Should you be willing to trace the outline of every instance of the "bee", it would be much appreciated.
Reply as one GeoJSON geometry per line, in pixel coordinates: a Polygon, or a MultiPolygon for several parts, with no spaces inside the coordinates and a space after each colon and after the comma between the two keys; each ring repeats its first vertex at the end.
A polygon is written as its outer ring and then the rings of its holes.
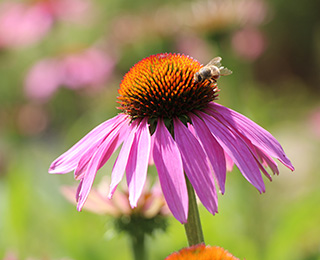
{"type": "Polygon", "coordinates": [[[199,70],[199,71],[194,74],[194,83],[198,83],[202,82],[207,79],[211,82],[215,83],[220,76],[226,76],[232,74],[232,71],[222,66],[221,67],[221,62],[222,58],[220,57],[215,57],[206,65],[199,70]]]}

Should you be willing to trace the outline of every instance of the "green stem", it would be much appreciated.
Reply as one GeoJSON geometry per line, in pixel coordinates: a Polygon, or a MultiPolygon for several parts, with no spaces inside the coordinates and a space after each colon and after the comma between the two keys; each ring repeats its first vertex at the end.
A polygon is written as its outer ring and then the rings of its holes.
{"type": "Polygon", "coordinates": [[[186,176],[186,181],[188,193],[189,201],[188,221],[185,225],[184,223],[185,230],[189,245],[190,246],[202,243],[204,243],[204,239],[201,225],[199,213],[196,199],[194,190],[188,178],[186,176]]]}
{"type": "Polygon", "coordinates": [[[144,234],[139,232],[139,234],[131,235],[130,236],[132,247],[132,251],[134,256],[134,260],[145,260],[147,259],[146,255],[145,244],[145,236],[144,234]]]}

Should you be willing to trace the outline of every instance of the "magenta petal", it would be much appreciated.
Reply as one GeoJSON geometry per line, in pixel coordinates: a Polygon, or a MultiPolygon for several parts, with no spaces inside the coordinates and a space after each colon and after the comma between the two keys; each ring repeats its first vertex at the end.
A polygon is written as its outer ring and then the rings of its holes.
{"type": "Polygon", "coordinates": [[[226,168],[228,172],[231,172],[233,169],[234,163],[233,161],[228,154],[224,151],[224,153],[226,161],[226,168]]]}
{"type": "Polygon", "coordinates": [[[91,158],[98,146],[102,141],[101,142],[95,145],[93,145],[83,154],[78,163],[74,172],[75,179],[77,180],[82,179],[87,169],[87,167],[91,159],[91,158]]]}
{"type": "Polygon", "coordinates": [[[213,135],[223,148],[228,154],[238,167],[241,172],[246,179],[261,192],[265,192],[265,188],[263,180],[259,170],[259,167],[255,158],[252,153],[242,139],[234,133],[229,130],[229,129],[214,118],[202,112],[198,113],[205,123],[213,135]]]}
{"type": "Polygon", "coordinates": [[[67,151],[55,160],[51,165],[49,169],[49,173],[66,173],[74,170],[82,156],[93,146],[97,145],[100,142],[111,132],[115,124],[124,121],[128,121],[128,117],[124,114],[120,114],[115,117],[101,124],[95,128],[91,131],[77,143],[67,151]]]}
{"type": "Polygon", "coordinates": [[[170,210],[175,218],[182,223],[186,223],[188,215],[188,195],[183,169],[182,160],[177,146],[171,135],[165,126],[162,120],[159,118],[157,128],[153,136],[154,141],[153,156],[155,164],[157,169],[162,190],[167,203],[170,210]]]}
{"type": "Polygon", "coordinates": [[[269,166],[273,173],[278,175],[279,173],[278,167],[276,162],[269,156],[261,150],[260,149],[256,149],[257,154],[260,159],[265,167],[269,166]]]}
{"type": "Polygon", "coordinates": [[[214,179],[210,171],[210,168],[207,161],[207,157],[203,149],[197,139],[179,119],[174,119],[174,125],[175,139],[180,151],[182,158],[184,169],[186,174],[197,194],[200,200],[207,210],[213,214],[217,213],[217,196],[215,188],[214,179]]]}
{"type": "Polygon", "coordinates": [[[78,195],[79,200],[78,203],[78,210],[81,210],[88,196],[90,191],[97,172],[99,168],[101,168],[104,163],[108,160],[114,151],[116,147],[120,131],[119,127],[112,131],[108,136],[101,144],[96,150],[94,154],[91,158],[89,162],[85,173],[82,179],[82,185],[78,195]]]}
{"type": "Polygon", "coordinates": [[[291,170],[294,170],[294,168],[290,161],[287,157],[281,146],[277,140],[267,131],[255,123],[253,121],[231,109],[225,107],[215,103],[211,103],[210,106],[216,112],[212,115],[215,117],[221,115],[233,128],[238,130],[242,134],[246,137],[256,146],[271,156],[276,158],[280,161],[291,170]]]}
{"type": "Polygon", "coordinates": [[[111,199],[118,185],[123,177],[127,164],[130,152],[133,142],[135,135],[137,125],[137,121],[134,121],[130,126],[130,131],[129,135],[125,140],[120,152],[113,167],[111,178],[110,190],[109,193],[108,198],[111,199]]]}
{"type": "Polygon", "coordinates": [[[191,119],[194,127],[202,145],[205,150],[212,167],[214,173],[218,184],[223,195],[225,191],[226,171],[226,162],[225,158],[224,151],[220,145],[215,139],[212,135],[210,131],[200,118],[195,115],[190,114],[191,119]]]}
{"type": "Polygon", "coordinates": [[[79,185],[78,185],[75,198],[76,198],[76,202],[80,201],[79,200],[79,195],[82,188],[83,180],[84,179],[81,179],[79,185]]]}
{"type": "MultiPolygon", "coordinates": [[[[110,131],[108,135],[98,143],[94,145],[91,146],[83,155],[79,161],[74,173],[75,177],[75,179],[81,179],[86,170],[92,155],[99,145],[107,138],[114,136],[114,133],[116,133],[116,137],[114,137],[115,141],[114,142],[113,141],[108,154],[111,155],[119,146],[123,141],[127,135],[128,129],[129,128],[128,121],[122,120],[124,121],[120,121],[113,125],[113,127],[110,131]]],[[[104,165],[109,158],[110,157],[104,157],[100,164],[99,170],[103,165],[104,165]]]]}
{"type": "Polygon", "coordinates": [[[78,203],[77,208],[80,212],[88,196],[94,181],[99,165],[105,153],[108,149],[109,144],[105,141],[96,151],[89,163],[88,168],[85,175],[81,181],[81,185],[80,189],[78,193],[78,203]]]}
{"type": "MultiPolygon", "coordinates": [[[[266,177],[271,181],[272,181],[272,178],[261,163],[261,158],[257,153],[257,151],[261,151],[260,149],[256,147],[251,143],[249,139],[248,139],[231,127],[232,128],[229,128],[230,131],[236,135],[234,136],[239,136],[242,141],[246,144],[248,148],[256,162],[259,168],[266,177]]],[[[223,122],[226,123],[228,126],[228,123],[227,122],[223,122]]]]}
{"type": "Polygon", "coordinates": [[[129,192],[129,200],[131,207],[137,207],[137,202],[141,194],[146,180],[148,164],[150,152],[150,148],[151,138],[147,121],[149,119],[145,118],[140,122],[135,135],[129,156],[128,161],[126,168],[126,173],[129,192]]]}

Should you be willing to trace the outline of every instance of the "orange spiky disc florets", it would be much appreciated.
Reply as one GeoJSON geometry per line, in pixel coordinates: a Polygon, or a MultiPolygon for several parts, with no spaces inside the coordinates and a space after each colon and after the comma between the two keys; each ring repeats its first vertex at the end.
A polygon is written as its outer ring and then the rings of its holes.
{"type": "Polygon", "coordinates": [[[197,61],[187,56],[179,54],[170,54],[165,53],[150,56],[137,63],[124,77],[121,83],[119,91],[120,96],[118,98],[120,104],[120,108],[127,114],[134,118],[148,117],[153,118],[161,117],[168,118],[178,117],[186,114],[191,111],[204,109],[209,102],[215,100],[217,96],[217,88],[216,84],[208,80],[196,83],[193,79],[196,72],[201,68],[201,64],[197,61]]]}
{"type": "Polygon", "coordinates": [[[197,245],[185,248],[168,256],[165,260],[239,260],[239,259],[235,257],[227,251],[220,247],[215,246],[211,247],[212,246],[205,246],[204,244],[200,244],[198,245],[197,245]]]}

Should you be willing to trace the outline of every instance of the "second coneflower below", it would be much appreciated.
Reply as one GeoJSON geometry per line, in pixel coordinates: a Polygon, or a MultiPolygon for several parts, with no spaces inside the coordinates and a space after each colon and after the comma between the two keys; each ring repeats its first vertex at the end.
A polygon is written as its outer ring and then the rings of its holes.
{"type": "Polygon", "coordinates": [[[232,255],[232,254],[220,247],[214,246],[207,246],[204,244],[200,244],[182,249],[178,252],[176,252],[168,256],[165,260],[240,260],[232,255]]]}
{"type": "Polygon", "coordinates": [[[92,186],[97,172],[108,160],[118,147],[123,144],[112,171],[109,198],[111,198],[125,172],[128,186],[130,206],[135,208],[146,180],[148,163],[152,158],[157,169],[162,191],[169,208],[176,219],[183,223],[187,223],[188,213],[188,195],[185,176],[189,179],[199,199],[209,212],[216,214],[218,207],[215,179],[221,193],[225,193],[226,167],[234,162],[242,174],[260,193],[266,191],[261,173],[272,180],[265,167],[269,167],[274,174],[279,173],[275,158],[290,169],[294,169],[277,140],[268,132],[246,117],[215,102],[218,95],[217,81],[206,80],[199,82],[194,82],[194,75],[202,67],[199,62],[187,56],[178,54],[157,54],[144,59],[136,64],[124,77],[120,86],[118,99],[121,112],[116,116],[99,125],[72,147],[53,162],[49,169],[49,173],[66,173],[74,170],[75,178],[80,181],[77,193],[78,210],[82,209],[92,186]]]}

